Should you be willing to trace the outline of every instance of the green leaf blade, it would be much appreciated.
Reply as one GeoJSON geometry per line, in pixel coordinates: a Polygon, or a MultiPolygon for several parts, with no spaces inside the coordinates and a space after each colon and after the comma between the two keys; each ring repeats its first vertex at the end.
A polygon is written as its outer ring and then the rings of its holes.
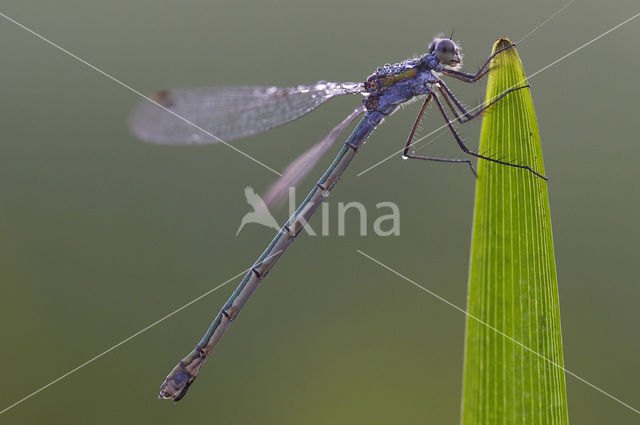
{"type": "MultiPolygon", "coordinates": [[[[462,423],[466,425],[527,424],[568,424],[557,283],[547,188],[545,181],[526,170],[479,160],[469,282],[467,327],[462,410],[462,423]]],[[[540,139],[530,91],[527,87],[508,94],[487,111],[483,119],[479,151],[509,161],[521,161],[543,175],[544,171],[540,139]]],[[[510,88],[526,85],[522,64],[514,47],[501,53],[493,60],[486,93],[487,102],[510,88]]],[[[493,52],[511,44],[507,39],[500,39],[494,45],[493,52]]]]}

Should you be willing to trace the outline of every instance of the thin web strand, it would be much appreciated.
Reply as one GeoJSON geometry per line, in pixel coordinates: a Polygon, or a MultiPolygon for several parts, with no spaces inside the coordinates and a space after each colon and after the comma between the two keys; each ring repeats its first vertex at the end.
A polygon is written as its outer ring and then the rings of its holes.
{"type": "MultiPolygon", "coordinates": [[[[219,289],[250,271],[253,266],[237,274],[221,284],[213,288],[159,319],[138,331],[107,349],[57,378],[10,405],[0,411],[0,415],[15,407],[53,385],[95,361],[124,344],[135,338],[143,333],[159,324],[219,289]]],[[[265,261],[282,252],[281,250],[262,260],[265,261]]]]}
{"type": "Polygon", "coordinates": [[[95,66],[33,30],[5,14],[0,11],[0,16],[11,22],[40,39],[57,49],[68,55],[109,79],[144,99],[159,107],[200,131],[218,141],[275,174],[281,177],[281,174],[250,155],[216,136],[212,133],[204,129],[164,106],[108,73],[95,66]]]}
{"type": "Polygon", "coordinates": [[[424,291],[453,308],[461,312],[470,318],[507,339],[515,343],[521,347],[537,356],[543,360],[556,367],[594,389],[636,413],[640,415],[640,411],[583,378],[565,368],[559,364],[551,360],[539,353],[492,326],[453,303],[419,284],[383,263],[360,250],[356,250],[358,253],[391,272],[424,291]]]}

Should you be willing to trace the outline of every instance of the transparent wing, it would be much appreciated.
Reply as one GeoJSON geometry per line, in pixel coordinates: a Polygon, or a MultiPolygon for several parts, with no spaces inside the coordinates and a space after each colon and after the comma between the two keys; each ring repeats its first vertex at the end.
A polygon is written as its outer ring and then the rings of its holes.
{"type": "Polygon", "coordinates": [[[242,86],[172,89],[159,92],[154,98],[154,102],[146,101],[139,104],[134,110],[131,117],[131,129],[138,138],[145,141],[162,144],[206,144],[232,140],[262,132],[296,119],[309,112],[334,96],[359,93],[364,90],[363,83],[343,83],[319,82],[313,85],[284,88],[276,87],[242,86]]]}
{"type": "Polygon", "coordinates": [[[364,112],[365,107],[362,105],[356,109],[339,124],[333,129],[329,133],[326,137],[302,154],[287,167],[277,181],[270,186],[263,198],[264,202],[269,206],[280,203],[283,199],[290,187],[296,187],[299,182],[309,173],[314,166],[332,146],[336,140],[348,125],[364,112]]]}

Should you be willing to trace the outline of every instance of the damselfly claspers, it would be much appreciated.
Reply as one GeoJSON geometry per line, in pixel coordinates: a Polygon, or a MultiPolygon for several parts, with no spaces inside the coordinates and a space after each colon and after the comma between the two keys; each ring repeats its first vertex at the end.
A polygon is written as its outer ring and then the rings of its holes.
{"type": "Polygon", "coordinates": [[[134,112],[131,121],[133,131],[141,140],[164,144],[201,144],[223,142],[263,132],[303,116],[332,97],[347,94],[363,94],[365,98],[361,105],[323,139],[293,162],[267,193],[263,200],[268,204],[279,198],[290,186],[294,186],[332,145],[342,131],[359,116],[363,115],[334,160],[299,207],[277,234],[224,305],[195,349],[174,368],[162,384],[159,397],[176,401],[182,399],[197,376],[206,359],[253,292],[273,267],[286,248],[290,245],[321,203],[327,196],[359,149],[377,126],[401,105],[419,96],[426,97],[404,147],[403,157],[431,161],[466,163],[473,168],[470,159],[448,159],[417,155],[409,151],[419,123],[429,103],[434,102],[460,148],[468,155],[508,166],[525,169],[540,177],[545,178],[526,165],[512,163],[480,154],[469,149],[456,132],[453,122],[465,123],[475,118],[510,92],[528,87],[528,85],[509,89],[473,113],[465,108],[441,79],[441,74],[470,83],[478,81],[489,72],[492,58],[515,45],[510,44],[494,53],[475,74],[460,71],[461,57],[458,46],[449,38],[438,38],[432,40],[427,54],[392,65],[381,67],[363,83],[318,82],[314,85],[285,88],[248,86],[163,90],[156,97],[154,102],[141,103],[134,112]],[[452,122],[444,108],[442,98],[456,119],[452,122]]]}

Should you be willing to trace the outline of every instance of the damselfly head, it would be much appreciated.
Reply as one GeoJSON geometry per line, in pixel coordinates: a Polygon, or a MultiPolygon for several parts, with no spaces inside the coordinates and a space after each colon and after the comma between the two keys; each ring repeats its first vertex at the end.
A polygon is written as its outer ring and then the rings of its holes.
{"type": "Polygon", "coordinates": [[[439,62],[443,65],[456,68],[461,66],[461,56],[458,47],[454,41],[449,38],[435,38],[431,43],[429,49],[430,54],[434,53],[439,62]]]}

